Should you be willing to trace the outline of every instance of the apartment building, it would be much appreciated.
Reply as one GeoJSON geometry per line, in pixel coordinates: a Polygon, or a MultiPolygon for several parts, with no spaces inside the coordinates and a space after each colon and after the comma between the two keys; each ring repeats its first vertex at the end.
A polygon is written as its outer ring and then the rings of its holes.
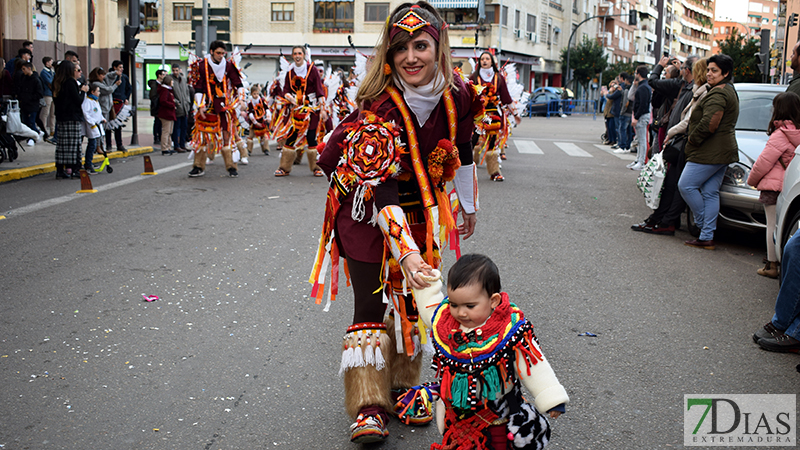
{"type": "Polygon", "coordinates": [[[720,52],[718,42],[726,40],[735,32],[744,36],[749,36],[750,32],[749,28],[744,24],[738,22],[728,21],[715,21],[713,31],[712,54],[717,54],[720,52]]]}
{"type": "Polygon", "coordinates": [[[697,55],[701,57],[711,56],[714,15],[714,0],[678,0],[672,4],[673,10],[673,25],[671,29],[674,36],[672,40],[671,53],[682,59],[691,55],[697,55]]]}
{"type": "Polygon", "coordinates": [[[598,20],[598,37],[601,45],[605,48],[609,63],[626,62],[637,61],[635,35],[639,31],[637,27],[629,24],[630,12],[637,4],[630,2],[601,1],[598,5],[598,15],[610,16],[598,20]]]}
{"type": "Polygon", "coordinates": [[[747,25],[748,29],[747,36],[760,40],[760,34],[762,29],[766,29],[770,30],[770,39],[774,43],[775,33],[778,25],[779,5],[779,1],[763,0],[758,1],[752,1],[748,3],[748,8],[747,25]]]}

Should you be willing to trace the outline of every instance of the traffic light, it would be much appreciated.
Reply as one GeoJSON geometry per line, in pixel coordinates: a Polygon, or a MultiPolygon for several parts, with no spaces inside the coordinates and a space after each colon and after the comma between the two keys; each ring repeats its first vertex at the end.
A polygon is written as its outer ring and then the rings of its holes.
{"type": "Polygon", "coordinates": [[[124,28],[124,52],[129,53],[134,53],[135,50],[139,43],[139,39],[135,37],[139,32],[140,28],[138,25],[133,26],[127,25],[124,28]]]}
{"type": "Polygon", "coordinates": [[[796,13],[792,13],[789,18],[788,22],[788,26],[790,27],[797,26],[798,22],[798,14],[796,13]]]}
{"type": "Polygon", "coordinates": [[[124,26],[123,30],[124,34],[123,50],[127,53],[133,53],[138,45],[139,39],[135,37],[141,30],[141,21],[144,15],[141,10],[141,6],[139,0],[128,0],[129,4],[129,24],[124,26]]]}
{"type": "Polygon", "coordinates": [[[629,25],[633,26],[637,26],[638,22],[638,14],[636,10],[630,10],[629,15],[629,25]]]}
{"type": "Polygon", "coordinates": [[[768,74],[768,63],[767,65],[768,57],[768,53],[756,53],[755,56],[756,56],[757,64],[758,69],[761,74],[768,74]]]}

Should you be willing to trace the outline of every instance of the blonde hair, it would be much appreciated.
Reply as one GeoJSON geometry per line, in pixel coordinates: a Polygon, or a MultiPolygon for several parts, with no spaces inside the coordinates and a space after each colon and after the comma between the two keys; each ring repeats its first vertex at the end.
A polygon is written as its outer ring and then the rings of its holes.
{"type": "Polygon", "coordinates": [[[706,76],[708,60],[705,58],[699,59],[693,64],[692,71],[694,82],[695,85],[700,86],[707,82],[707,74],[706,76]]]}
{"type": "Polygon", "coordinates": [[[454,82],[449,41],[446,24],[434,7],[425,1],[419,1],[415,4],[409,3],[401,4],[390,14],[378,43],[375,48],[374,55],[369,62],[367,73],[359,88],[356,99],[359,108],[363,107],[364,102],[377,99],[389,85],[393,85],[392,74],[384,73],[384,66],[388,63],[393,73],[397,70],[394,66],[393,57],[397,50],[418,36],[423,30],[418,30],[411,34],[403,32],[397,33],[392,40],[390,34],[394,24],[400,20],[411,10],[412,6],[418,6],[414,12],[430,23],[432,27],[439,31],[439,38],[436,47],[438,68],[444,76],[446,85],[454,89],[454,82]]]}

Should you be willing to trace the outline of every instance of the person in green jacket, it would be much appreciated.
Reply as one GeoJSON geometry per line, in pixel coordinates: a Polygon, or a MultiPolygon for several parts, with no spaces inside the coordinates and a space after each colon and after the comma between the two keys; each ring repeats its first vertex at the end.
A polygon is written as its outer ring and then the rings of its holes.
{"type": "Polygon", "coordinates": [[[800,47],[800,40],[794,46],[792,52],[790,62],[790,66],[793,72],[793,76],[791,82],[787,88],[786,92],[793,92],[798,95],[800,95],[800,49],[797,47],[800,47]]]}
{"type": "Polygon", "coordinates": [[[738,147],[735,134],[735,126],[739,113],[739,104],[738,95],[732,83],[733,67],[733,59],[726,54],[718,54],[708,58],[707,79],[710,89],[705,98],[696,105],[690,117],[688,132],[688,139],[685,149],[686,165],[678,184],[679,191],[693,213],[695,222],[701,231],[698,239],[685,241],[685,245],[711,250],[715,248],[713,238],[720,206],[719,192],[727,166],[731,163],[738,161],[738,147]]]}

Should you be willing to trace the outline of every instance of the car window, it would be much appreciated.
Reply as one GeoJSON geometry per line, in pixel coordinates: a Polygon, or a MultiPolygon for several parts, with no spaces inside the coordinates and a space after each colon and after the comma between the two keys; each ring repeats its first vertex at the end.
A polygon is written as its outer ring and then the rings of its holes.
{"type": "Polygon", "coordinates": [[[766,132],[772,113],[772,101],[778,92],[765,92],[739,91],[739,114],[736,126],[736,130],[751,131],[762,131],[766,132]]]}
{"type": "Polygon", "coordinates": [[[533,101],[537,103],[546,101],[547,96],[546,94],[540,94],[536,96],[535,96],[533,100],[533,101]]]}

